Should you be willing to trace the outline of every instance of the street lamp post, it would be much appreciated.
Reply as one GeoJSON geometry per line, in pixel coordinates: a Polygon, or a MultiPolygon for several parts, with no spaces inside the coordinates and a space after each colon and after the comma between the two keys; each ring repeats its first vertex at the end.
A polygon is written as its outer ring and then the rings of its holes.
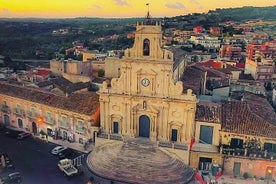
{"type": "Polygon", "coordinates": [[[267,184],[269,184],[269,182],[272,177],[272,172],[273,172],[271,168],[267,168],[267,184]]]}

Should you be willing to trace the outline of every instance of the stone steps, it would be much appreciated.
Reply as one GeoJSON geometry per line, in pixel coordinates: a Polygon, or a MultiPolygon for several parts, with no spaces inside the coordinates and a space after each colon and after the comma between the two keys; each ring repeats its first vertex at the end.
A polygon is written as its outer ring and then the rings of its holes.
{"type": "Polygon", "coordinates": [[[191,178],[193,174],[193,170],[178,160],[169,156],[150,144],[149,145],[145,144],[143,147],[140,142],[136,143],[130,142],[121,143],[119,144],[115,144],[96,148],[88,157],[87,163],[91,170],[97,174],[111,179],[133,183],[185,183],[186,178],[191,178]]]}

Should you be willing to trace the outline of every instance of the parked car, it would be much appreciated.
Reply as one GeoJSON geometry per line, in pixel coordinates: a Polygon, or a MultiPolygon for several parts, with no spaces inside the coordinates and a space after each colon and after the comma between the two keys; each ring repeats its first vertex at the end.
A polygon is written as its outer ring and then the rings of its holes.
{"type": "Polygon", "coordinates": [[[62,151],[59,153],[58,152],[58,157],[61,159],[67,158],[71,158],[77,155],[78,154],[74,151],[76,150],[71,149],[67,148],[69,149],[66,149],[62,151]]]}
{"type": "Polygon", "coordinates": [[[78,174],[78,169],[73,165],[72,160],[68,159],[63,159],[59,161],[58,164],[58,168],[67,176],[72,176],[78,174]]]}
{"type": "Polygon", "coordinates": [[[19,133],[17,137],[17,139],[22,140],[23,139],[31,136],[31,134],[27,132],[21,132],[23,133],[19,133]]]}
{"type": "Polygon", "coordinates": [[[19,172],[16,172],[8,174],[6,177],[1,178],[1,182],[4,184],[20,184],[22,182],[22,178],[20,173],[19,172]]]}
{"type": "Polygon", "coordinates": [[[8,137],[14,138],[18,138],[17,137],[21,132],[22,134],[22,131],[12,130],[13,129],[8,129],[5,131],[5,135],[8,137]]]}
{"type": "Polygon", "coordinates": [[[67,149],[67,147],[65,146],[58,146],[54,148],[53,148],[51,152],[53,155],[57,155],[62,151],[67,149]]]}

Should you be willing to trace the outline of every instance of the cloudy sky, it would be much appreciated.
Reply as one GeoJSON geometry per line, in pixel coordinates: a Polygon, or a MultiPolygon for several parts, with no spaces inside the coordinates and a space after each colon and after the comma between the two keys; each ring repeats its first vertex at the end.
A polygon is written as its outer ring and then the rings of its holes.
{"type": "Polygon", "coordinates": [[[24,18],[26,17],[49,18],[61,18],[84,17],[141,17],[145,16],[148,9],[149,8],[150,12],[153,17],[162,17],[166,16],[169,17],[179,15],[186,15],[184,14],[199,12],[197,13],[205,12],[219,8],[239,7],[246,6],[255,6],[259,7],[275,5],[275,0],[0,0],[0,17],[20,17],[24,18]],[[149,2],[149,7],[146,6],[149,2]]]}

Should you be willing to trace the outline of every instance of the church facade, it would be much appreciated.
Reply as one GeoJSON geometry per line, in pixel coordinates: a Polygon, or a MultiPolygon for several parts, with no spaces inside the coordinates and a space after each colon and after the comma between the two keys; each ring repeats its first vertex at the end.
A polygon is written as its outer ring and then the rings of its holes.
{"type": "Polygon", "coordinates": [[[135,35],[135,39],[133,47],[125,50],[125,54],[121,61],[120,76],[111,80],[111,87],[104,82],[99,94],[100,95],[101,129],[101,133],[114,134],[135,138],[136,137],[144,137],[154,141],[165,141],[183,143],[189,143],[194,134],[195,124],[195,115],[197,99],[190,89],[184,95],[182,82],[173,80],[173,53],[161,47],[162,33],[160,22],[153,22],[148,18],[143,22],[137,23],[135,35]]]}

